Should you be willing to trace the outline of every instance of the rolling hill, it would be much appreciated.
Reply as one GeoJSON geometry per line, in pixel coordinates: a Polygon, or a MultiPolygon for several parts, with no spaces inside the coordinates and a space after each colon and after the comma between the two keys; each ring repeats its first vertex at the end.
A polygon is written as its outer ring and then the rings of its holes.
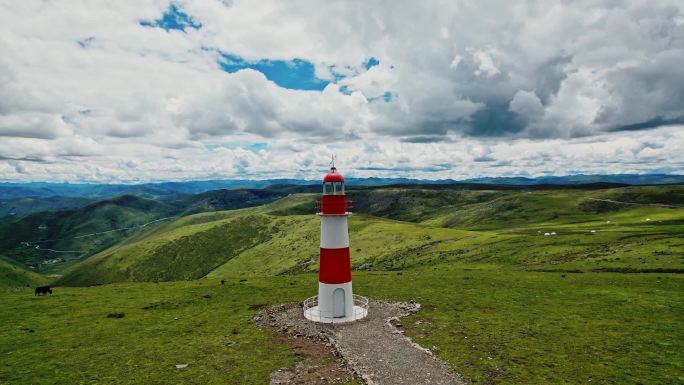
{"type": "Polygon", "coordinates": [[[34,213],[18,218],[7,218],[0,221],[0,252],[16,261],[45,270],[54,271],[71,261],[86,257],[115,244],[142,230],[152,227],[167,219],[199,212],[235,209],[265,204],[287,195],[287,193],[278,189],[235,189],[210,191],[198,194],[184,194],[176,195],[171,199],[154,199],[133,195],[122,195],[97,201],[79,208],[59,211],[49,211],[34,213]]]}
{"type": "Polygon", "coordinates": [[[0,288],[7,288],[31,286],[31,287],[45,283],[46,283],[50,280],[46,277],[29,270],[13,261],[0,256],[0,288]]]}
{"type": "Polygon", "coordinates": [[[118,242],[132,231],[134,227],[173,214],[175,208],[162,202],[134,196],[121,196],[88,205],[81,208],[62,211],[35,213],[19,219],[0,222],[0,253],[24,264],[39,267],[46,261],[66,261],[76,259],[112,245],[118,242]]]}
{"type": "Polygon", "coordinates": [[[52,197],[24,197],[0,199],[0,220],[7,217],[20,218],[28,214],[44,211],[54,211],[72,209],[85,206],[97,201],[98,199],[81,197],[70,197],[54,196],[52,197]]]}
{"type": "MultiPolygon", "coordinates": [[[[646,187],[585,191],[569,190],[503,191],[450,191],[388,188],[350,192],[361,212],[350,217],[353,268],[360,270],[393,270],[447,263],[486,264],[530,270],[556,270],[683,269],[684,246],[676,235],[684,232],[684,209],[660,206],[680,201],[684,187],[646,187]],[[652,203],[629,204],[612,203],[609,209],[595,210],[592,199],[633,199],[652,203]]],[[[317,270],[319,221],[311,209],[318,194],[294,194],[269,204],[246,209],[189,215],[159,226],[99,253],[68,270],[59,284],[82,285],[122,281],[179,280],[216,277],[279,275],[317,270]]]]}

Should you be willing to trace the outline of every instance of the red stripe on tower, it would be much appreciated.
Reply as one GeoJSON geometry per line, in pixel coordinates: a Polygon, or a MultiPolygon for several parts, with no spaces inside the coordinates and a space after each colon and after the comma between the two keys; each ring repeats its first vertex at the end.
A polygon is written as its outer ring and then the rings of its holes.
{"type": "Polygon", "coordinates": [[[349,247],[336,249],[320,248],[320,261],[319,282],[329,284],[336,284],[350,282],[351,280],[351,273],[350,254],[349,247]]]}

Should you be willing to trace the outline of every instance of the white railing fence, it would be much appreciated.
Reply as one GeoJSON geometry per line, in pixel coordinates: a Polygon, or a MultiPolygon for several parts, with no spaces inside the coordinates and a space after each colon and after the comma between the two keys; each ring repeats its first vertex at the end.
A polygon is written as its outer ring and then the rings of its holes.
{"type": "Polygon", "coordinates": [[[324,312],[318,309],[318,296],[314,296],[306,299],[303,303],[303,310],[306,317],[312,321],[321,322],[327,322],[331,323],[345,321],[343,322],[358,320],[366,317],[368,313],[369,303],[368,298],[354,294],[353,299],[354,305],[353,310],[353,314],[340,318],[334,317],[333,312],[329,311],[324,312]]]}

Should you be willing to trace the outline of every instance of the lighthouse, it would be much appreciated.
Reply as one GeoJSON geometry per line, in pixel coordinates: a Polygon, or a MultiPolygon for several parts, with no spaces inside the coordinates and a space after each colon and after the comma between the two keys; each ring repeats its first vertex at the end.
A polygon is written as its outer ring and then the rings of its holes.
{"type": "Polygon", "coordinates": [[[320,202],[317,206],[317,213],[320,217],[321,230],[320,235],[320,262],[318,292],[318,296],[312,297],[304,301],[304,316],[311,321],[333,323],[354,321],[365,317],[368,312],[368,299],[353,294],[348,229],[348,218],[350,214],[351,202],[347,201],[344,189],[344,178],[336,169],[333,162],[330,171],[323,178],[323,194],[320,202]]]}

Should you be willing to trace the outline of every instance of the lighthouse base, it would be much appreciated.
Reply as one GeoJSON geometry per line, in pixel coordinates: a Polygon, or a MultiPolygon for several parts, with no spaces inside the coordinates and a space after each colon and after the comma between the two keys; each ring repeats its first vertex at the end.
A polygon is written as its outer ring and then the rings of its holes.
{"type": "Polygon", "coordinates": [[[329,317],[323,316],[317,306],[304,310],[304,316],[309,320],[314,322],[329,323],[343,323],[350,322],[362,319],[366,317],[369,311],[359,306],[354,306],[353,313],[352,315],[343,317],[329,317]]]}
{"type": "Polygon", "coordinates": [[[354,304],[352,310],[342,317],[335,317],[328,312],[321,310],[318,305],[318,296],[311,297],[304,301],[303,309],[304,317],[310,321],[324,323],[344,323],[359,320],[365,318],[368,314],[368,299],[362,296],[354,295],[354,304]]]}

